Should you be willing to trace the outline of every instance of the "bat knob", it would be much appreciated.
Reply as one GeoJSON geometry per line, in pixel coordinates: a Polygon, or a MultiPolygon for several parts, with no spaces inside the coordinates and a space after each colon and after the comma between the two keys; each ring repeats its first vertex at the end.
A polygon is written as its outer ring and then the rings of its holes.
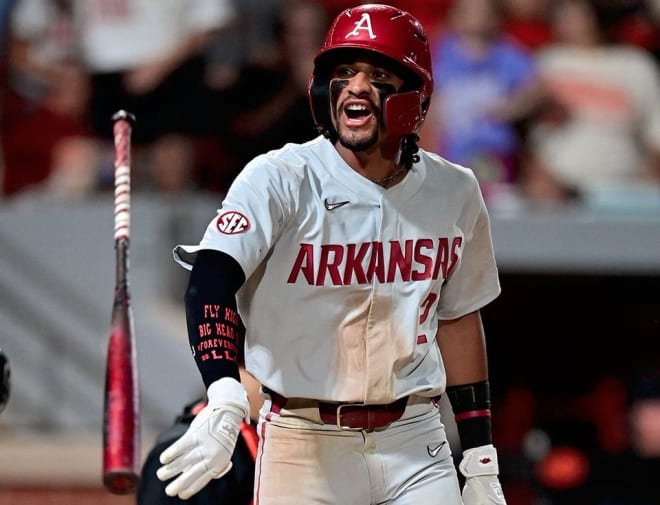
{"type": "Polygon", "coordinates": [[[0,412],[2,412],[8,402],[10,395],[10,367],[8,358],[4,352],[0,348],[0,412]]]}
{"type": "Polygon", "coordinates": [[[131,471],[128,470],[124,471],[115,471],[105,475],[103,481],[107,490],[114,494],[126,494],[133,493],[137,488],[139,480],[137,475],[131,471]]]}
{"type": "Polygon", "coordinates": [[[128,121],[131,125],[135,125],[136,119],[135,115],[127,111],[122,109],[122,110],[117,111],[112,117],[113,122],[118,122],[116,121],[124,120],[128,121]]]}

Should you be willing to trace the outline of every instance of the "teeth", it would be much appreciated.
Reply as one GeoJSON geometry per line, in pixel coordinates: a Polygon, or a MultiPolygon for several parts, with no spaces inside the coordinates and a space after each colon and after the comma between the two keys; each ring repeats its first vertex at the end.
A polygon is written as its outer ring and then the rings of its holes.
{"type": "Polygon", "coordinates": [[[367,107],[363,105],[353,104],[346,106],[347,111],[348,110],[355,111],[366,111],[367,109],[367,107]]]}

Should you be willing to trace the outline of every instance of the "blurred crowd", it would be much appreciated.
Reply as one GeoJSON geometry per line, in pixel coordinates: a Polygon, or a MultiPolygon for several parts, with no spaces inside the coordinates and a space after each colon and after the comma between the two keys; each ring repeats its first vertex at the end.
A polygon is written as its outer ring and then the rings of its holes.
{"type": "MultiPolygon", "coordinates": [[[[64,200],[82,199],[111,187],[113,174],[112,114],[124,108],[138,116],[133,135],[133,183],[136,189],[176,194],[187,190],[224,191],[248,159],[264,151],[316,136],[307,104],[306,89],[314,55],[333,16],[354,2],[331,0],[1,0],[0,13],[3,17],[0,99],[1,197],[5,199],[36,194],[64,200]]],[[[660,0],[391,0],[420,18],[430,39],[436,83],[432,105],[421,135],[422,146],[475,170],[489,206],[520,200],[540,205],[556,205],[577,200],[630,198],[633,202],[660,192],[660,0]]]]}
{"type": "Polygon", "coordinates": [[[133,132],[133,184],[135,189],[174,193],[195,189],[224,190],[246,159],[285,140],[302,141],[312,136],[311,121],[301,101],[315,48],[319,45],[327,21],[324,6],[310,2],[200,0],[12,0],[4,22],[0,143],[2,147],[2,193],[5,198],[38,193],[62,199],[78,199],[111,187],[113,174],[112,114],[122,108],[138,117],[133,132]]]}

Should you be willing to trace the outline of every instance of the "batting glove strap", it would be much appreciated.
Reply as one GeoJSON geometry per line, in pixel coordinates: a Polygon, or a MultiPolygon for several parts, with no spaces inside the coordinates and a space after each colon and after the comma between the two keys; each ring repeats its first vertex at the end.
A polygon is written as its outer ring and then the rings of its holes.
{"type": "Polygon", "coordinates": [[[497,453],[494,445],[490,444],[465,450],[463,453],[463,458],[459,465],[459,469],[466,478],[481,476],[497,476],[499,472],[497,453]]]}
{"type": "Polygon", "coordinates": [[[207,390],[208,406],[219,405],[231,405],[244,411],[243,417],[248,424],[250,423],[249,410],[249,403],[245,387],[239,382],[233,378],[229,377],[225,377],[210,384],[207,390]]]}
{"type": "Polygon", "coordinates": [[[208,393],[209,402],[192,421],[190,426],[183,436],[161,453],[160,458],[162,465],[157,471],[158,478],[163,481],[175,478],[167,486],[165,491],[168,496],[177,496],[182,499],[188,499],[207,485],[210,480],[224,476],[232,467],[231,460],[240,431],[241,422],[248,415],[249,407],[244,387],[234,379],[224,378],[210,385],[208,393]]]}

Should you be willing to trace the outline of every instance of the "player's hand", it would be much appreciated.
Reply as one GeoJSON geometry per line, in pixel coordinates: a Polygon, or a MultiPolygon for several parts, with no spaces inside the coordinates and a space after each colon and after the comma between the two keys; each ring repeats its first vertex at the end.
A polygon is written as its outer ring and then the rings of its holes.
{"type": "Polygon", "coordinates": [[[507,505],[498,476],[499,472],[497,453],[493,445],[486,445],[463,451],[463,458],[459,466],[459,470],[466,479],[462,494],[463,505],[507,505]]]}
{"type": "Polygon", "coordinates": [[[184,435],[160,454],[160,461],[163,465],[157,471],[157,476],[162,482],[178,475],[165,489],[167,495],[188,499],[207,485],[210,480],[219,478],[226,474],[232,467],[231,459],[240,430],[241,421],[248,419],[249,405],[246,392],[242,384],[232,378],[227,377],[212,383],[207,390],[208,404],[197,415],[184,435]]]}

